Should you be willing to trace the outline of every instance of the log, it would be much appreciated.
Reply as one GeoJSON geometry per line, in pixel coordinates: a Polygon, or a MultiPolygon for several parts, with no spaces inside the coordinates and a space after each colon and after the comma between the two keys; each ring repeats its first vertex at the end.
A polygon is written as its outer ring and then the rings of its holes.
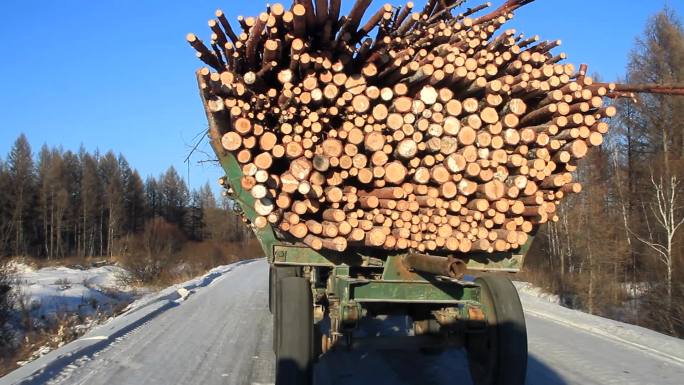
{"type": "Polygon", "coordinates": [[[677,93],[675,85],[628,86],[595,82],[586,75],[586,68],[564,64],[565,55],[551,53],[560,41],[542,41],[536,36],[527,39],[504,27],[517,8],[531,1],[509,0],[496,10],[484,11],[489,4],[473,7],[452,16],[450,11],[462,2],[429,0],[422,12],[413,12],[412,2],[395,11],[390,5],[379,6],[364,17],[372,1],[355,0],[348,15],[341,16],[341,0],[297,0],[290,10],[274,3],[256,17],[239,17],[240,34],[233,30],[221,10],[208,22],[212,39],[206,45],[192,33],[186,39],[207,67],[196,72],[209,123],[212,145],[219,155],[233,154],[242,170],[239,186],[254,197],[255,227],[275,226],[284,239],[319,250],[344,251],[350,245],[388,250],[412,249],[425,252],[507,252],[527,242],[528,237],[540,224],[558,219],[556,206],[570,193],[580,193],[581,185],[572,181],[572,172],[593,147],[601,146],[610,126],[603,119],[615,116],[616,108],[603,103],[605,97],[628,96],[629,92],[677,93]]]}

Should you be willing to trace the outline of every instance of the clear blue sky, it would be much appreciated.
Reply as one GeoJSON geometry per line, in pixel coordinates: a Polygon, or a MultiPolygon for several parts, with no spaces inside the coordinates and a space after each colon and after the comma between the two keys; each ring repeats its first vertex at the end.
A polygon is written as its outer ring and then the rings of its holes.
{"type": "MultiPolygon", "coordinates": [[[[89,150],[112,150],[122,153],[143,176],[157,175],[172,164],[187,177],[187,168],[183,162],[196,135],[204,130],[206,123],[197,93],[193,71],[201,65],[184,39],[186,32],[195,32],[205,39],[208,35],[207,22],[216,8],[222,8],[233,21],[237,15],[254,15],[263,10],[266,0],[235,1],[183,0],[1,0],[0,5],[0,35],[2,39],[0,62],[0,154],[3,158],[21,131],[27,135],[35,151],[44,143],[75,150],[82,144],[89,150]]],[[[613,80],[622,75],[635,37],[641,33],[648,18],[664,6],[665,0],[632,1],[616,0],[538,0],[519,11],[511,26],[528,35],[538,34],[547,39],[563,39],[562,49],[573,63],[590,63],[590,72],[598,72],[605,80],[613,80]]],[[[192,159],[189,182],[194,188],[208,180],[213,183],[221,174],[220,168],[196,163],[206,156],[197,153],[192,159]]],[[[684,0],[668,0],[668,4],[680,15],[684,15],[684,0]]],[[[371,7],[375,9],[385,2],[376,0],[371,7]]],[[[347,10],[354,0],[343,0],[347,10]]],[[[423,7],[424,0],[417,0],[415,5],[423,7]]],[[[481,2],[471,0],[466,4],[475,5],[481,2]]],[[[503,0],[493,0],[496,6],[503,0]]]]}

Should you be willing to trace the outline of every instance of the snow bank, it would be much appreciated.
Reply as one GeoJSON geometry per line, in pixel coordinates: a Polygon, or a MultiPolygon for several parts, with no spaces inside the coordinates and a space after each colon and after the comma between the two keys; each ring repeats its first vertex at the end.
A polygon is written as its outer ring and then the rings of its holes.
{"type": "Polygon", "coordinates": [[[54,350],[10,373],[0,379],[0,385],[11,384],[43,384],[59,373],[66,367],[82,361],[91,359],[101,350],[145,324],[160,314],[182,304],[188,298],[201,292],[202,288],[209,287],[223,279],[225,275],[237,267],[243,264],[254,262],[256,260],[247,260],[228,265],[215,268],[202,276],[177,285],[172,286],[158,292],[146,294],[128,305],[123,313],[112,318],[106,323],[96,326],[82,337],[54,350]]]}
{"type": "Polygon", "coordinates": [[[112,315],[116,309],[124,306],[132,301],[134,297],[134,290],[130,286],[122,285],[122,278],[128,275],[125,269],[114,266],[106,266],[81,270],[64,267],[49,267],[36,270],[26,264],[15,264],[17,283],[15,287],[22,306],[30,311],[34,318],[44,320],[53,320],[60,316],[71,314],[77,314],[83,317],[90,317],[96,315],[112,315]]]}
{"type": "Polygon", "coordinates": [[[608,319],[560,306],[558,296],[548,294],[528,283],[522,282],[514,282],[519,292],[521,301],[526,314],[553,321],[566,326],[591,333],[595,335],[623,343],[631,347],[645,352],[654,356],[680,364],[684,364],[684,340],[672,337],[638,326],[608,319]]]}
{"type": "Polygon", "coordinates": [[[551,294],[546,292],[542,289],[536,286],[535,287],[532,283],[516,281],[513,283],[520,294],[524,294],[531,297],[538,298],[551,303],[556,304],[560,304],[561,302],[559,296],[555,294],[551,294]]]}

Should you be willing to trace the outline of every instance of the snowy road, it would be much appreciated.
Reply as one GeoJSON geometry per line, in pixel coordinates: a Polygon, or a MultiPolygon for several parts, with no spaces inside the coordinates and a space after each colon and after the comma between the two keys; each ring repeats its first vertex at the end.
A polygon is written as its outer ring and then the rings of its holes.
{"type": "MultiPolygon", "coordinates": [[[[136,385],[241,384],[273,384],[274,357],[271,351],[271,317],[267,308],[267,263],[260,260],[241,264],[222,274],[216,274],[196,287],[184,301],[175,301],[112,340],[80,353],[60,358],[59,366],[27,379],[20,383],[136,385]]],[[[671,338],[639,328],[571,311],[522,293],[527,313],[530,355],[527,385],[683,384],[684,376],[684,341],[671,338]]],[[[458,351],[435,356],[412,352],[385,351],[381,352],[344,352],[325,355],[316,367],[316,383],[329,385],[346,384],[470,384],[462,355],[458,351]]],[[[17,382],[10,376],[0,379],[0,385],[17,382]]]]}

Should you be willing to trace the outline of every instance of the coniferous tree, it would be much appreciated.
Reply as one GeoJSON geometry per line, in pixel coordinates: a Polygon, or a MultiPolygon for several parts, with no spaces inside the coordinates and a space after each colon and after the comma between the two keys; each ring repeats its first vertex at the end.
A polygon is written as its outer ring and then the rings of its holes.
{"type": "MultiPolygon", "coordinates": [[[[9,198],[9,194],[3,193],[0,196],[0,257],[1,257],[9,253],[9,242],[11,238],[11,217],[12,211],[11,206],[11,202],[9,198]]],[[[9,192],[9,176],[6,165],[0,157],[0,191],[5,192],[9,192]]]]}
{"type": "Polygon", "coordinates": [[[122,176],[124,194],[123,192],[125,215],[126,220],[125,227],[125,231],[131,233],[135,233],[142,230],[144,224],[145,208],[145,190],[143,182],[137,171],[132,169],[122,156],[120,159],[120,164],[122,176]]]}
{"type": "Polygon", "coordinates": [[[201,185],[199,192],[200,198],[202,202],[202,207],[206,209],[214,209],[218,207],[217,203],[216,198],[211,188],[210,184],[207,181],[202,187],[201,185]]]}
{"type": "Polygon", "coordinates": [[[0,221],[0,256],[19,253],[36,257],[57,258],[76,255],[83,256],[114,256],[123,253],[141,237],[152,220],[161,217],[163,222],[183,233],[182,241],[189,239],[197,241],[213,239],[224,241],[239,238],[240,230],[234,226],[235,218],[219,207],[208,183],[190,194],[184,181],[172,166],[157,179],[150,177],[144,182],[122,155],[89,153],[83,147],[76,153],[45,145],[38,153],[34,164],[26,137],[20,135],[6,162],[0,160],[0,221]]]}
{"type": "Polygon", "coordinates": [[[148,220],[156,217],[161,216],[162,196],[159,184],[155,178],[150,176],[146,178],[144,190],[145,192],[146,212],[145,216],[146,220],[148,220]]]}
{"type": "Polygon", "coordinates": [[[80,226],[82,222],[79,220],[81,211],[81,183],[83,174],[81,164],[78,155],[70,151],[66,151],[63,156],[64,172],[64,183],[68,198],[67,208],[64,220],[64,231],[65,235],[64,244],[64,253],[70,255],[74,254],[79,255],[80,245],[80,226]]]}
{"type": "Polygon", "coordinates": [[[35,175],[33,162],[31,148],[26,137],[22,133],[16,141],[9,154],[7,159],[9,175],[9,187],[7,193],[12,202],[13,206],[11,217],[11,224],[13,232],[12,246],[11,250],[14,255],[23,255],[29,252],[29,247],[33,239],[32,233],[34,221],[35,193],[35,175]]]}
{"type": "Polygon", "coordinates": [[[111,256],[114,254],[115,242],[119,237],[122,226],[125,208],[124,205],[123,183],[121,171],[117,157],[110,151],[101,158],[99,164],[100,172],[104,194],[104,198],[102,215],[106,225],[105,236],[103,237],[107,254],[111,256]]]}
{"type": "Polygon", "coordinates": [[[187,228],[190,239],[200,241],[205,238],[204,231],[205,224],[204,221],[204,210],[205,210],[200,192],[194,189],[191,194],[190,203],[187,215],[187,228]]]}
{"type": "Polygon", "coordinates": [[[189,202],[189,192],[185,183],[172,165],[160,178],[160,182],[162,209],[161,208],[162,215],[166,220],[183,228],[187,207],[189,202]]]}
{"type": "Polygon", "coordinates": [[[82,233],[81,238],[82,243],[81,256],[93,256],[99,249],[96,243],[98,236],[99,223],[98,222],[99,209],[101,205],[100,199],[102,195],[102,191],[98,174],[96,159],[91,155],[82,151],[80,156],[82,171],[82,176],[80,189],[81,203],[81,212],[80,216],[81,220],[81,229],[82,233]]]}

